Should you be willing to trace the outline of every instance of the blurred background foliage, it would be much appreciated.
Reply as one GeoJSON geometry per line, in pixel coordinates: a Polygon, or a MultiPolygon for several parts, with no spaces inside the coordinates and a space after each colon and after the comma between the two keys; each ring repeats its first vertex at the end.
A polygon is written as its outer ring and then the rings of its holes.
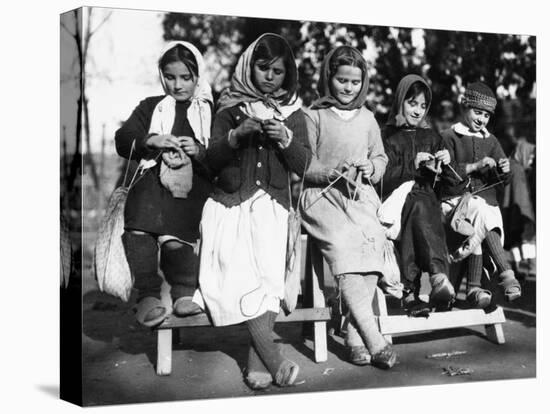
{"type": "Polygon", "coordinates": [[[531,36],[375,26],[228,16],[167,13],[163,19],[164,40],[188,40],[198,47],[205,57],[215,96],[228,86],[232,71],[241,52],[262,33],[271,32],[285,36],[294,51],[300,75],[299,94],[306,107],[315,99],[319,67],[328,50],[339,45],[350,45],[359,49],[367,61],[369,69],[370,89],[367,105],[375,114],[380,124],[384,123],[393,98],[394,91],[400,79],[408,73],[416,73],[426,78],[432,86],[433,102],[430,112],[432,122],[438,130],[449,125],[458,117],[460,95],[468,83],[479,80],[486,82],[497,93],[500,104],[493,120],[493,130],[504,133],[507,125],[514,124],[516,132],[534,142],[535,136],[536,38],[531,36]]]}

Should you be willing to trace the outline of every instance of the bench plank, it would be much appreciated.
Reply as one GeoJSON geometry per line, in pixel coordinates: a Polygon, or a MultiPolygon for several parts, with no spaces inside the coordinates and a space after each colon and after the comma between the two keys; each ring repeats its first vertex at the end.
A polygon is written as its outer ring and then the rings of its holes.
{"type": "Polygon", "coordinates": [[[502,308],[498,307],[495,311],[487,314],[481,309],[458,310],[445,312],[431,313],[428,318],[416,318],[405,315],[383,316],[379,316],[378,319],[380,330],[383,335],[391,335],[401,333],[407,333],[464,327],[468,326],[501,324],[505,322],[505,317],[502,308]]]}
{"type": "MultiPolygon", "coordinates": [[[[288,315],[285,315],[282,311],[277,317],[276,322],[281,322],[285,323],[292,322],[324,322],[329,321],[331,316],[329,308],[302,308],[296,309],[288,315]]],[[[162,330],[189,327],[212,326],[210,320],[206,314],[202,313],[203,314],[185,317],[178,317],[171,314],[162,324],[155,328],[155,330],[162,330]]]]}

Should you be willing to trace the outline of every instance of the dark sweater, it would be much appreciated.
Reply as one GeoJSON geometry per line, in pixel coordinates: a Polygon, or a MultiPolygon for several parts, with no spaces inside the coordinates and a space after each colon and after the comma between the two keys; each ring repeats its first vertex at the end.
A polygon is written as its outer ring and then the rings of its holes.
{"type": "Polygon", "coordinates": [[[308,142],[304,115],[301,110],[296,111],[285,120],[285,126],[293,132],[293,137],[289,146],[283,149],[260,133],[255,134],[240,141],[238,148],[234,149],[229,144],[228,137],[229,131],[236,128],[247,118],[237,105],[226,109],[217,114],[214,121],[211,140],[207,152],[207,162],[216,177],[214,191],[212,198],[228,207],[235,206],[248,199],[260,188],[286,208],[289,209],[289,191],[288,186],[289,172],[293,172],[302,177],[311,158],[311,150],[308,142]]]}
{"type": "MultiPolygon", "coordinates": [[[[200,153],[192,159],[193,173],[192,188],[186,199],[174,198],[168,189],[161,184],[159,177],[161,161],[151,168],[138,178],[129,192],[125,207],[125,228],[143,231],[159,235],[172,235],[188,241],[195,241],[199,235],[199,224],[204,203],[212,189],[209,170],[202,161],[205,157],[205,148],[197,142],[201,148],[200,153]]],[[[134,110],[129,118],[115,134],[115,138],[117,153],[124,158],[129,158],[132,141],[136,142],[132,159],[137,160],[155,158],[160,152],[148,149],[145,144],[147,139],[151,120],[154,109],[163,96],[145,98],[134,110]]],[[[195,136],[187,119],[187,110],[190,102],[177,102],[175,119],[171,133],[176,136],[195,136]]]]}
{"type": "Polygon", "coordinates": [[[466,165],[480,160],[486,156],[493,158],[497,163],[499,159],[506,157],[502,148],[496,137],[492,134],[485,138],[480,138],[457,134],[453,129],[449,128],[441,133],[446,146],[457,165],[456,169],[459,175],[465,179],[462,183],[445,183],[441,188],[441,194],[443,198],[455,197],[461,195],[466,191],[475,191],[485,185],[490,185],[501,180],[504,181],[502,185],[496,186],[480,192],[476,194],[485,199],[487,203],[494,206],[498,206],[497,193],[510,179],[510,174],[504,174],[494,169],[485,168],[480,171],[475,171],[470,174],[466,174],[466,165]],[[470,185],[468,188],[468,177],[470,180],[470,185]]]}
{"type": "MultiPolygon", "coordinates": [[[[433,187],[435,176],[433,172],[426,168],[421,167],[418,169],[415,168],[414,161],[418,152],[425,152],[433,155],[437,152],[446,148],[440,135],[434,130],[427,128],[401,128],[387,125],[382,133],[384,149],[388,158],[388,162],[382,184],[383,200],[394,190],[404,182],[414,180],[416,183],[416,187],[428,190],[433,187]]],[[[448,167],[443,166],[443,168],[439,183],[444,181],[455,182],[448,167]]],[[[453,168],[452,153],[451,155],[451,165],[453,168]]],[[[436,193],[440,185],[436,184],[436,193]]]]}

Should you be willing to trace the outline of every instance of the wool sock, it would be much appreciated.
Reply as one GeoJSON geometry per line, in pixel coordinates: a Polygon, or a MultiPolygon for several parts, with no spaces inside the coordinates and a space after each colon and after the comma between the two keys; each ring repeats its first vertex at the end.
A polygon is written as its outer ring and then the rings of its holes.
{"type": "Polygon", "coordinates": [[[268,311],[263,314],[253,319],[247,320],[247,327],[251,335],[253,344],[254,347],[264,364],[274,378],[285,359],[282,355],[278,346],[273,339],[273,329],[275,320],[278,315],[274,312],[268,311]]]}
{"type": "Polygon", "coordinates": [[[249,373],[254,372],[258,372],[265,373],[271,375],[267,368],[262,361],[255,348],[252,342],[249,347],[247,369],[249,373]]]}
{"type": "Polygon", "coordinates": [[[191,247],[174,241],[168,241],[161,246],[161,255],[160,266],[167,281],[171,287],[171,295],[174,300],[183,296],[193,296],[197,286],[197,258],[191,247]]]}
{"type": "Polygon", "coordinates": [[[158,274],[158,246],[155,238],[149,234],[140,234],[129,232],[123,232],[122,239],[126,256],[130,270],[134,277],[134,287],[138,292],[138,302],[145,297],[150,297],[161,298],[160,292],[161,292],[162,279],[158,274]]]}
{"type": "Polygon", "coordinates": [[[468,258],[467,267],[468,265],[467,278],[467,285],[468,291],[474,287],[481,287],[481,280],[483,269],[483,256],[479,255],[471,254],[468,258]]]}
{"type": "Polygon", "coordinates": [[[499,274],[506,270],[511,270],[511,267],[508,261],[503,248],[501,244],[500,236],[495,230],[491,230],[486,236],[484,242],[483,242],[496,266],[499,274]]]}
{"type": "Polygon", "coordinates": [[[372,304],[377,281],[377,276],[356,274],[344,274],[339,277],[340,290],[344,299],[356,323],[356,326],[369,352],[373,355],[382,350],[387,344],[380,332],[373,313],[372,304]]]}
{"type": "Polygon", "coordinates": [[[360,335],[357,329],[357,324],[353,317],[350,314],[347,328],[345,342],[346,346],[351,347],[364,346],[363,340],[360,335]]]}

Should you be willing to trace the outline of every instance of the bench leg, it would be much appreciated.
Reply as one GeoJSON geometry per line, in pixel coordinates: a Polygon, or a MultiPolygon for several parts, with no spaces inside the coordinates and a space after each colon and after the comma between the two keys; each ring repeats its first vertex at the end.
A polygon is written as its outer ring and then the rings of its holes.
{"type": "Polygon", "coordinates": [[[489,340],[498,344],[503,344],[506,342],[505,341],[502,324],[501,323],[497,323],[495,324],[485,325],[485,328],[486,334],[489,340]]]}
{"type": "MultiPolygon", "coordinates": [[[[308,251],[310,253],[311,273],[311,281],[310,285],[311,289],[310,295],[311,294],[314,308],[322,308],[326,306],[324,292],[323,293],[324,283],[323,259],[319,250],[314,246],[310,244],[308,251]]],[[[328,360],[327,337],[327,322],[313,322],[314,354],[315,362],[324,362],[328,360]]]]}
{"type": "Polygon", "coordinates": [[[157,331],[157,355],[156,374],[162,376],[171,374],[172,356],[172,329],[161,329],[157,331]]]}
{"type": "MultiPolygon", "coordinates": [[[[381,289],[377,287],[375,293],[373,300],[373,310],[374,314],[380,317],[384,317],[388,316],[385,296],[381,289]]],[[[384,339],[390,344],[392,344],[392,335],[383,335],[384,339]]]]}

